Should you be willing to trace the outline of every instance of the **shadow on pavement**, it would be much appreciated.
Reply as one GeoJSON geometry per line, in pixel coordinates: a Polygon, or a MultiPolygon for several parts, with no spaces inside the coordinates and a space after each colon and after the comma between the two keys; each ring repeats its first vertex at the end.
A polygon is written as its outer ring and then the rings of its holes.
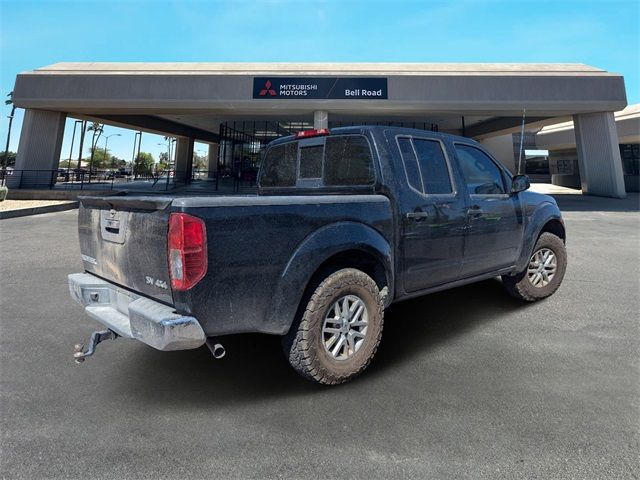
{"type": "Polygon", "coordinates": [[[587,212],[591,211],[608,212],[636,212],[640,211],[640,197],[638,192],[628,192],[626,198],[622,199],[576,194],[552,194],[562,212],[581,211],[587,212]]]}
{"type": "MultiPolygon", "coordinates": [[[[129,373],[126,380],[132,384],[114,386],[130,395],[142,397],[141,401],[161,404],[165,407],[172,405],[220,406],[230,403],[254,402],[276,397],[288,397],[321,391],[327,388],[305,381],[291,369],[281,351],[280,338],[276,336],[255,334],[244,334],[220,337],[227,351],[226,357],[215,361],[206,346],[195,351],[159,352],[140,346],[133,359],[127,361],[129,373]]],[[[422,352],[458,336],[485,322],[498,320],[507,314],[527,306],[508,296],[497,279],[483,282],[396,304],[387,312],[382,342],[376,357],[361,379],[347,385],[371,381],[387,370],[411,361],[422,352]]]]}

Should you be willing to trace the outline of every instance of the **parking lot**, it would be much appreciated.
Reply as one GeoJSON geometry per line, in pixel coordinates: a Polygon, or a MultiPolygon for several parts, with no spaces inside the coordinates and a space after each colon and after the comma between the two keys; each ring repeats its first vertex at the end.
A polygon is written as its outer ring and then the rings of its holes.
{"type": "Polygon", "coordinates": [[[80,366],[72,362],[73,344],[85,342],[96,326],[69,297],[66,274],[81,271],[74,211],[0,221],[1,410],[2,478],[360,478],[639,478],[640,418],[640,217],[637,193],[626,200],[559,195],[567,226],[569,266],[564,283],[554,297],[536,304],[521,304],[506,295],[497,279],[397,304],[388,311],[380,351],[364,375],[352,383],[330,388],[313,385],[294,374],[282,355],[278,337],[243,334],[225,339],[226,358],[215,361],[207,349],[163,353],[136,342],[121,339],[99,345],[96,355],[80,366]]]}

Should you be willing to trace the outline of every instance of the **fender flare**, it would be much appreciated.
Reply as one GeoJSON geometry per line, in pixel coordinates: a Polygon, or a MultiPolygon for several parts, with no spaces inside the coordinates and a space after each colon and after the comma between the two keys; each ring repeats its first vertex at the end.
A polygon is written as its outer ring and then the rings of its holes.
{"type": "Polygon", "coordinates": [[[536,243],[545,225],[552,220],[557,220],[564,226],[560,210],[556,205],[550,202],[545,202],[536,207],[536,208],[530,217],[528,217],[526,227],[523,238],[523,246],[521,250],[520,256],[517,262],[517,272],[521,272],[527,266],[536,243]]]}
{"type": "Polygon", "coordinates": [[[323,226],[305,238],[298,246],[287,263],[278,279],[267,313],[266,323],[271,331],[276,331],[285,334],[293,322],[301,300],[309,282],[322,264],[335,255],[348,250],[359,250],[369,254],[379,261],[384,269],[388,290],[388,298],[392,299],[394,290],[393,263],[393,251],[388,241],[377,231],[371,227],[357,222],[337,222],[323,226]]]}

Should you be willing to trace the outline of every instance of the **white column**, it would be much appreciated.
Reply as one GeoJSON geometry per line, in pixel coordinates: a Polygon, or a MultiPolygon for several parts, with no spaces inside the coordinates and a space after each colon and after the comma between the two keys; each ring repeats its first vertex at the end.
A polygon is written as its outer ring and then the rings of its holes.
{"type": "Polygon", "coordinates": [[[319,129],[328,128],[328,112],[324,111],[314,111],[314,129],[319,129]]]}
{"type": "Polygon", "coordinates": [[[617,133],[613,112],[601,112],[587,114],[573,115],[576,144],[580,171],[582,192],[586,194],[620,198],[626,197],[622,164],[619,149],[617,133]]]}
{"type": "Polygon", "coordinates": [[[14,175],[7,178],[7,185],[12,188],[48,187],[55,184],[59,162],[65,126],[66,113],[27,109],[24,115],[16,160],[14,175]]]}

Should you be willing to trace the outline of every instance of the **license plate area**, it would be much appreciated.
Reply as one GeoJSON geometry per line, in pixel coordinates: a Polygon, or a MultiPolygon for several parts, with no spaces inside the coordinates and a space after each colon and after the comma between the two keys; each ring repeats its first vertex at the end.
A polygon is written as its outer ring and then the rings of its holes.
{"type": "Polygon", "coordinates": [[[109,210],[100,210],[100,229],[103,240],[124,245],[129,216],[129,212],[117,211],[113,209],[109,210]]]}

